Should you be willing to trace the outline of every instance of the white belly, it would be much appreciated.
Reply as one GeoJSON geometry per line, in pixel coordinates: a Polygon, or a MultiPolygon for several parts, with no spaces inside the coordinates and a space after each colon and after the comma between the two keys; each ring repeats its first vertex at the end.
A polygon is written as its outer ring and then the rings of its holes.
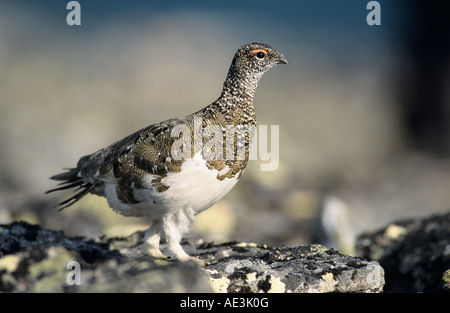
{"type": "MultiPolygon", "coordinates": [[[[204,210],[208,209],[228,193],[237,182],[238,178],[226,178],[222,180],[217,179],[219,171],[215,170],[211,170],[206,167],[206,162],[198,152],[192,159],[186,160],[181,167],[180,173],[170,173],[161,181],[164,185],[170,187],[165,191],[158,193],[152,185],[153,175],[147,174],[143,179],[143,185],[148,189],[136,189],[134,193],[134,198],[141,202],[137,204],[125,204],[119,201],[115,192],[115,184],[110,186],[106,186],[105,191],[106,196],[111,207],[119,213],[128,216],[150,215],[155,217],[163,215],[169,212],[173,213],[181,209],[190,211],[194,214],[197,214],[204,210]]],[[[228,167],[219,173],[223,175],[228,169],[228,167]]]]}

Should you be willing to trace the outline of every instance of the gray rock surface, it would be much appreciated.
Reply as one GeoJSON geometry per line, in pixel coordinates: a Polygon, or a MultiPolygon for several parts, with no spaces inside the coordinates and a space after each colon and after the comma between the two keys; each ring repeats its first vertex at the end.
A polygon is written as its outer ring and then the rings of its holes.
{"type": "Polygon", "coordinates": [[[360,235],[357,241],[357,254],[365,258],[378,261],[385,270],[386,278],[385,292],[450,292],[450,213],[422,218],[413,218],[392,223],[377,232],[360,235]]]}
{"type": "MultiPolygon", "coordinates": [[[[94,240],[83,238],[67,238],[63,232],[43,229],[38,226],[22,222],[16,222],[6,225],[0,225],[0,291],[7,292],[210,292],[211,288],[203,271],[195,264],[163,262],[159,263],[150,258],[140,257],[128,257],[117,250],[110,249],[111,245],[117,245],[113,239],[102,239],[94,240]],[[74,260],[80,265],[80,285],[67,282],[75,282],[73,268],[67,265],[74,260]]],[[[119,240],[119,244],[131,246],[136,243],[136,235],[119,240]]]]}
{"type": "Polygon", "coordinates": [[[285,247],[274,248],[250,243],[232,242],[220,244],[183,242],[184,247],[187,252],[204,261],[206,265],[202,267],[196,264],[154,260],[141,254],[138,247],[143,235],[141,231],[125,238],[105,238],[89,239],[80,237],[74,238],[66,237],[63,232],[43,229],[39,226],[21,222],[15,222],[7,225],[0,225],[0,291],[9,292],[230,292],[381,292],[384,284],[384,272],[379,264],[356,257],[347,256],[319,245],[307,245],[289,248],[285,247]],[[80,266],[79,276],[72,262],[76,261],[80,266]],[[73,284],[78,276],[80,284],[73,284]]]}
{"type": "Polygon", "coordinates": [[[377,262],[369,262],[361,258],[344,255],[332,249],[330,250],[320,245],[306,245],[295,247],[286,247],[274,248],[248,243],[234,242],[216,245],[199,246],[197,250],[204,251],[199,254],[200,259],[209,261],[205,267],[215,292],[271,292],[306,293],[341,292],[381,292],[384,284],[384,272],[377,262]]]}

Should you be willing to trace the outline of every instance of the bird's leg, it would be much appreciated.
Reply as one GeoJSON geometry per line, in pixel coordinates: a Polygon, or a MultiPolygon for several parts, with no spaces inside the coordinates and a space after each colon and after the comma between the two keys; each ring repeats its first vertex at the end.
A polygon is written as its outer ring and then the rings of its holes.
{"type": "Polygon", "coordinates": [[[153,219],[150,227],[145,233],[144,238],[144,242],[141,248],[143,253],[145,253],[155,258],[162,259],[167,259],[167,256],[163,255],[159,248],[160,239],[161,221],[160,219],[153,219]]]}
{"type": "Polygon", "coordinates": [[[176,223],[176,218],[171,214],[170,214],[163,217],[162,222],[162,231],[163,231],[167,241],[168,249],[172,257],[177,260],[182,261],[192,261],[199,262],[199,260],[188,255],[181,246],[180,242],[183,234],[182,227],[176,223]]]}

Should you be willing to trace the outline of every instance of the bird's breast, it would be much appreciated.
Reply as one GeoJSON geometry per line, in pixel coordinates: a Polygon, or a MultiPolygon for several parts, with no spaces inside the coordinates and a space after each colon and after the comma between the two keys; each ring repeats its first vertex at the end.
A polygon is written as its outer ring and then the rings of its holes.
{"type": "Polygon", "coordinates": [[[168,173],[166,177],[162,179],[162,183],[169,188],[163,192],[155,193],[152,183],[154,179],[153,175],[148,174],[143,177],[143,185],[150,188],[136,191],[135,198],[143,200],[149,196],[158,204],[165,206],[169,209],[188,207],[198,213],[212,206],[229,192],[239,179],[237,175],[229,178],[222,178],[231,169],[226,166],[219,170],[212,168],[208,168],[206,160],[202,157],[202,153],[199,152],[192,158],[184,160],[179,172],[172,173],[168,173]]]}

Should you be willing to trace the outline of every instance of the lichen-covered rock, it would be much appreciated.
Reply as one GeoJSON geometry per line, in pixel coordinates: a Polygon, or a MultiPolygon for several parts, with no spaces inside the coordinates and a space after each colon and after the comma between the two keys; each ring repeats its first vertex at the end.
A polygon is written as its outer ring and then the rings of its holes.
{"type": "Polygon", "coordinates": [[[187,241],[183,243],[185,251],[206,262],[204,268],[197,264],[166,261],[156,261],[140,253],[139,245],[142,240],[143,232],[138,232],[128,237],[91,239],[66,237],[62,231],[49,230],[22,222],[17,222],[6,225],[0,225],[0,291],[11,292],[219,292],[381,292],[384,284],[383,269],[375,262],[369,262],[361,258],[344,255],[319,245],[274,248],[250,243],[232,242],[220,244],[207,243],[195,244],[187,241]]]}
{"type": "Polygon", "coordinates": [[[450,269],[447,269],[444,273],[442,277],[443,287],[445,291],[450,292],[450,269]]]}
{"type": "MultiPolygon", "coordinates": [[[[83,238],[67,238],[62,231],[46,230],[36,225],[32,225],[22,222],[17,222],[7,225],[0,225],[0,291],[7,292],[210,292],[211,288],[203,271],[194,264],[167,262],[156,262],[150,258],[142,257],[128,257],[117,250],[109,248],[111,244],[118,244],[116,240],[103,238],[96,241],[83,238]],[[76,274],[76,265],[79,265],[79,270],[76,274]]],[[[123,246],[135,244],[136,235],[118,240],[123,246]]]]}
{"type": "Polygon", "coordinates": [[[328,292],[381,292],[384,284],[384,272],[379,264],[362,259],[341,254],[333,249],[329,250],[321,245],[308,245],[293,247],[272,248],[267,246],[248,243],[233,242],[217,245],[201,245],[197,247],[197,253],[200,258],[207,261],[205,269],[209,276],[215,292],[309,292],[313,293],[328,292]]]}
{"type": "Polygon", "coordinates": [[[395,222],[376,232],[360,235],[357,241],[357,254],[365,258],[378,261],[386,271],[386,281],[385,292],[450,292],[450,213],[423,218],[416,218],[395,222]]]}

